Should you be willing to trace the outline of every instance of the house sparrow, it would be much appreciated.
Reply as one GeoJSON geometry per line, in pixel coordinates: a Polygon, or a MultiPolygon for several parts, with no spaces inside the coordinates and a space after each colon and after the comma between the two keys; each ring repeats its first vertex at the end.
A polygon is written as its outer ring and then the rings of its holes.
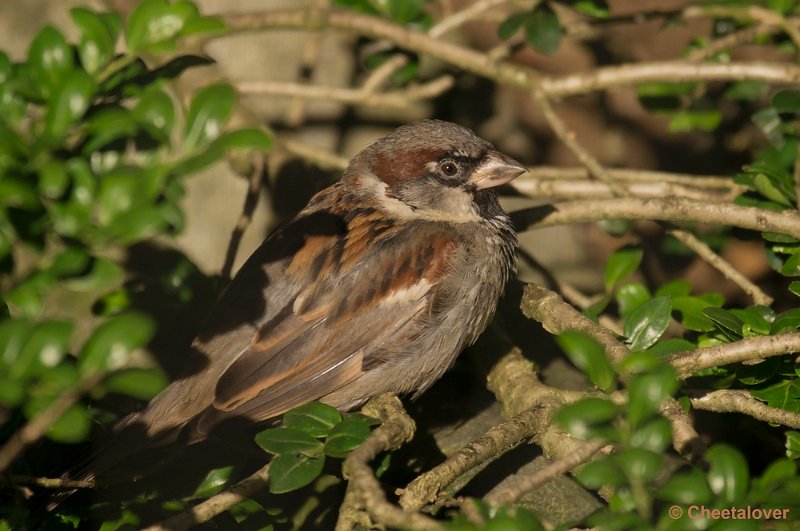
{"type": "MultiPolygon", "coordinates": [[[[186,444],[206,439],[211,428],[226,418],[243,417],[256,422],[271,419],[299,405],[316,399],[346,411],[383,392],[421,394],[452,365],[457,355],[476,340],[488,324],[515,263],[516,234],[506,213],[500,208],[494,189],[527,171],[524,166],[496,150],[468,129],[443,121],[427,120],[401,127],[363,150],[350,162],[340,181],[316,194],[298,215],[271,234],[246,262],[225,291],[192,347],[208,358],[205,368],[171,384],[142,411],[123,419],[117,429],[143,425],[151,445],[158,446],[178,440],[186,444]]],[[[94,471],[112,466],[101,454],[94,471]]]]}

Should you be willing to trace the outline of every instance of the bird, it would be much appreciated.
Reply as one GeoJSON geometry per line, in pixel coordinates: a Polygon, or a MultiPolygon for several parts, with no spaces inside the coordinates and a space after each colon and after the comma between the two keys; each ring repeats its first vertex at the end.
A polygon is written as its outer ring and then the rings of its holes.
{"type": "MultiPolygon", "coordinates": [[[[474,343],[490,322],[507,281],[515,271],[517,236],[509,217],[500,206],[495,190],[528,170],[465,127],[439,120],[425,120],[402,126],[362,150],[350,162],[337,182],[317,193],[298,214],[272,232],[243,265],[225,289],[191,347],[206,358],[205,367],[171,383],[142,410],[123,418],[113,431],[120,432],[137,425],[152,446],[203,441],[222,420],[237,417],[256,423],[273,420],[292,408],[316,400],[346,411],[383,392],[419,396],[449,369],[462,349],[474,343]]],[[[99,455],[80,478],[89,480],[136,450],[129,448],[99,455]]]]}

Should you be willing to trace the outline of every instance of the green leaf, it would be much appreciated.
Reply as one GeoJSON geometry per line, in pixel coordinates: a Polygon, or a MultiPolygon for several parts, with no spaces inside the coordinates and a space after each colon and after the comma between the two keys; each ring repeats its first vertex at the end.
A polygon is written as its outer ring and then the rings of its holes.
{"type": "Polygon", "coordinates": [[[197,92],[192,100],[187,114],[184,145],[187,151],[191,151],[198,146],[219,137],[231,114],[236,101],[236,95],[234,89],[228,84],[222,83],[206,87],[197,92]]]}
{"type": "Polygon", "coordinates": [[[800,91],[794,90],[781,90],[772,97],[771,104],[778,112],[789,113],[796,113],[800,112],[800,91]]]}
{"type": "Polygon", "coordinates": [[[158,45],[171,44],[181,31],[188,20],[196,16],[187,2],[178,2],[170,5],[164,0],[143,0],[138,3],[129,16],[125,29],[125,36],[129,52],[136,53],[148,49],[152,51],[161,51],[158,45]]]}
{"type": "Polygon", "coordinates": [[[610,17],[610,10],[606,0],[578,0],[571,6],[577,11],[589,16],[604,19],[610,17]]]}
{"type": "Polygon", "coordinates": [[[735,339],[743,336],[742,327],[743,329],[744,322],[731,311],[719,308],[710,307],[703,310],[703,313],[713,321],[718,329],[731,335],[735,339]]]}
{"type": "Polygon", "coordinates": [[[687,472],[680,472],[672,475],[666,483],[657,490],[657,497],[663,500],[684,505],[693,504],[699,505],[708,503],[712,497],[712,493],[706,481],[705,476],[702,471],[696,468],[692,468],[687,472]]]}
{"type": "Polygon", "coordinates": [[[145,346],[153,336],[155,329],[153,321],[145,315],[136,313],[127,313],[109,319],[96,328],[85,344],[79,356],[79,367],[82,374],[89,374],[119,369],[126,364],[133,350],[145,346]]]}
{"type": "Polygon", "coordinates": [[[56,29],[48,25],[43,28],[32,41],[28,51],[28,62],[35,80],[39,84],[37,88],[45,99],[49,99],[73,68],[74,62],[73,52],[63,35],[56,29]]]}
{"type": "Polygon", "coordinates": [[[66,133],[69,127],[85,114],[96,89],[93,81],[84,71],[76,70],[69,73],[64,80],[54,91],[53,103],[48,109],[45,124],[45,131],[49,137],[55,140],[61,139],[66,133]]]}
{"type": "Polygon", "coordinates": [[[300,455],[280,455],[271,462],[269,470],[269,489],[271,493],[278,494],[299,489],[309,484],[321,474],[324,465],[325,459],[323,454],[318,457],[311,457],[300,455]]]}
{"type": "Polygon", "coordinates": [[[96,74],[114,58],[116,34],[114,35],[103,17],[99,14],[86,8],[77,7],[70,10],[70,17],[80,32],[81,36],[78,51],[81,63],[86,71],[91,74],[96,74]]]}
{"type": "Polygon", "coordinates": [[[757,173],[753,179],[753,184],[756,190],[762,195],[768,199],[784,206],[791,207],[793,206],[792,197],[786,194],[766,175],[762,173],[757,173]]]}
{"type": "Polygon", "coordinates": [[[402,24],[406,24],[416,19],[421,14],[426,1],[427,0],[388,0],[389,16],[396,22],[402,24]]]}
{"type": "Polygon", "coordinates": [[[327,436],[331,429],[342,420],[342,416],[338,410],[331,406],[317,402],[311,402],[295,408],[285,413],[283,417],[283,422],[287,427],[302,431],[313,437],[323,437],[327,436]]]}
{"type": "Polygon", "coordinates": [[[638,247],[624,247],[616,251],[611,255],[605,265],[604,280],[606,291],[610,292],[617,283],[632,274],[639,266],[643,257],[643,250],[638,247]]]}
{"type": "Polygon", "coordinates": [[[718,496],[723,504],[731,504],[743,500],[749,486],[749,472],[747,464],[740,452],[734,448],[723,444],[718,444],[711,447],[706,454],[706,459],[710,464],[710,468],[707,474],[708,483],[713,493],[718,496]]]}
{"type": "Polygon", "coordinates": [[[200,499],[207,498],[219,493],[228,483],[234,470],[234,466],[227,466],[225,467],[217,468],[210,470],[203,480],[200,483],[191,497],[193,499],[200,499]]]}
{"type": "Polygon", "coordinates": [[[701,332],[714,330],[715,327],[713,321],[703,312],[706,309],[715,305],[710,302],[702,298],[693,296],[680,296],[672,298],[672,307],[674,311],[678,312],[680,316],[678,320],[686,329],[701,332]]]}
{"type": "Polygon", "coordinates": [[[768,495],[770,490],[781,485],[784,482],[793,480],[797,475],[797,463],[788,459],[778,459],[770,464],[760,477],[755,480],[757,487],[761,490],[763,494],[768,495]]]}
{"type": "Polygon", "coordinates": [[[16,363],[23,346],[27,339],[31,329],[31,325],[27,319],[5,319],[0,321],[0,363],[4,367],[3,374],[16,363]]]}
{"type": "Polygon", "coordinates": [[[67,321],[51,320],[41,322],[33,327],[9,372],[11,377],[17,379],[24,379],[58,365],[68,350],[74,327],[73,323],[67,321]]]}
{"type": "Polygon", "coordinates": [[[502,23],[498,26],[498,36],[503,40],[507,40],[513,36],[522,26],[525,20],[530,15],[525,12],[520,12],[511,15],[502,23]]]}
{"type": "Polygon", "coordinates": [[[162,132],[168,135],[172,130],[175,119],[175,108],[171,97],[161,88],[154,86],[150,86],[140,97],[132,111],[132,115],[137,122],[145,126],[162,132]]]}
{"type": "Polygon", "coordinates": [[[672,303],[669,297],[664,296],[653,298],[642,304],[635,310],[631,314],[625,322],[623,334],[627,338],[626,342],[632,351],[644,350],[655,344],[669,325],[672,303]]]}
{"type": "Polygon", "coordinates": [[[800,432],[796,431],[786,431],[786,454],[787,458],[792,459],[800,459],[800,432]]]}
{"type": "Polygon", "coordinates": [[[318,456],[324,451],[324,444],[314,437],[303,431],[293,428],[274,428],[265,430],[256,435],[255,440],[257,444],[267,452],[278,455],[289,455],[300,454],[310,456],[318,456]]]}
{"type": "Polygon", "coordinates": [[[75,405],[68,409],[66,413],[51,426],[47,433],[48,438],[55,441],[65,443],[74,443],[84,441],[87,437],[91,429],[91,421],[88,414],[88,410],[83,406],[79,405],[75,405]]]}
{"type": "Polygon", "coordinates": [[[556,14],[547,4],[541,3],[525,19],[523,24],[525,33],[526,40],[536,49],[541,52],[548,55],[553,54],[558,48],[564,33],[556,14]]]}
{"type": "Polygon", "coordinates": [[[614,428],[609,423],[617,416],[618,408],[614,403],[607,399],[592,397],[587,397],[568,405],[564,406],[557,411],[554,418],[566,431],[579,438],[601,437],[608,438],[614,428]]]}
{"type": "Polygon", "coordinates": [[[800,281],[792,281],[789,285],[788,287],[789,291],[798,296],[800,296],[800,281]]]}
{"type": "Polygon", "coordinates": [[[104,258],[94,258],[87,274],[79,277],[70,279],[64,282],[65,287],[71,290],[84,292],[101,290],[106,289],[115,285],[122,279],[123,273],[121,267],[111,260],[104,258]]]}
{"type": "Polygon", "coordinates": [[[117,371],[106,377],[103,384],[107,391],[123,394],[141,400],[150,400],[163,390],[168,385],[169,381],[164,372],[159,369],[153,368],[130,368],[117,371]]]}
{"type": "Polygon", "coordinates": [[[657,343],[645,351],[645,352],[659,358],[663,358],[675,353],[691,350],[697,347],[697,345],[687,340],[679,338],[670,338],[657,343]]]}
{"type": "Polygon", "coordinates": [[[665,419],[661,417],[656,417],[634,431],[631,435],[629,443],[633,448],[641,448],[655,452],[663,452],[669,447],[672,439],[672,431],[671,424],[665,419]]]}
{"type": "Polygon", "coordinates": [[[663,457],[658,453],[642,448],[626,448],[614,454],[613,457],[627,476],[633,480],[644,482],[648,482],[654,479],[660,470],[663,463],[663,457]]]}
{"type": "Polygon", "coordinates": [[[592,383],[604,391],[609,391],[616,388],[616,374],[608,360],[602,346],[592,337],[578,331],[566,331],[556,338],[556,341],[575,365],[586,373],[592,383]]]}
{"type": "Polygon", "coordinates": [[[780,381],[761,389],[751,389],[750,392],[752,396],[767,403],[769,406],[783,409],[787,411],[796,413],[800,412],[800,380],[786,380],[780,381]]]}
{"type": "Polygon", "coordinates": [[[678,383],[675,371],[671,366],[663,365],[660,370],[649,373],[639,374],[630,378],[627,385],[629,398],[627,406],[629,424],[634,429],[650,418],[657,412],[662,401],[673,394],[678,389],[678,383]]]}
{"type": "Polygon", "coordinates": [[[225,150],[238,149],[267,151],[271,149],[273,144],[272,137],[260,129],[251,128],[253,129],[241,129],[225,133],[214,141],[215,147],[225,150]]]}
{"type": "Polygon", "coordinates": [[[771,335],[775,335],[792,332],[798,328],[800,328],[800,308],[793,308],[784,312],[783,312],[777,316],[771,325],[769,333],[771,335]]]}
{"type": "Polygon", "coordinates": [[[606,485],[614,487],[622,486],[627,484],[628,480],[616,461],[608,457],[602,457],[598,459],[582,466],[576,470],[575,474],[578,480],[586,487],[592,489],[598,489],[606,485]]]}
{"type": "Polygon", "coordinates": [[[100,225],[108,225],[122,214],[132,211],[138,211],[149,206],[148,192],[143,185],[141,175],[136,168],[124,166],[101,177],[97,198],[97,217],[100,225]]]}
{"type": "Polygon", "coordinates": [[[632,311],[651,298],[649,290],[642,283],[630,283],[622,286],[617,290],[615,295],[618,305],[620,314],[624,321],[632,311]]]}
{"type": "Polygon", "coordinates": [[[671,119],[668,126],[668,130],[673,133],[680,132],[689,132],[697,130],[705,132],[710,132],[716,130],[719,126],[722,120],[722,115],[720,111],[716,109],[707,109],[705,110],[691,110],[681,111],[674,114],[671,119]]]}
{"type": "Polygon", "coordinates": [[[362,419],[350,417],[344,419],[332,428],[326,439],[325,446],[325,453],[330,456],[343,458],[350,452],[359,446],[369,436],[371,432],[369,423],[365,422],[362,419]]]}
{"type": "Polygon", "coordinates": [[[757,385],[770,379],[777,372],[781,365],[781,359],[777,357],[771,357],[753,365],[739,365],[736,369],[736,377],[742,383],[749,386],[757,385]]]}
{"type": "Polygon", "coordinates": [[[44,196],[51,199],[57,199],[61,198],[67,189],[69,182],[69,178],[65,166],[62,161],[53,160],[49,160],[43,164],[39,172],[38,190],[44,196]]]}
{"type": "Polygon", "coordinates": [[[691,283],[685,280],[679,279],[666,283],[659,287],[655,293],[655,296],[669,296],[675,298],[689,296],[692,290],[692,286],[691,283]]]}

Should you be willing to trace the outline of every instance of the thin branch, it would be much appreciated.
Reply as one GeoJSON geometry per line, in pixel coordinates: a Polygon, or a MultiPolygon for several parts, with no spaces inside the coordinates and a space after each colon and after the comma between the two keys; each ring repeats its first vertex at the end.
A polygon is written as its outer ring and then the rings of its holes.
{"type": "Polygon", "coordinates": [[[788,210],[777,212],[759,208],[719,203],[711,203],[685,198],[667,197],[665,198],[620,198],[601,200],[582,200],[565,202],[518,211],[513,214],[517,227],[530,229],[567,224],[592,222],[610,219],[653,220],[705,223],[733,226],[751,230],[777,232],[800,238],[800,213],[788,210]]]}
{"type": "Polygon", "coordinates": [[[41,439],[54,424],[89,391],[98,385],[103,379],[105,375],[96,373],[85,376],[72,388],[62,393],[50,404],[35,415],[9,438],[0,449],[0,472],[6,470],[28,446],[41,439]]]}
{"type": "MultiPolygon", "coordinates": [[[[530,283],[526,285],[521,304],[521,309],[526,316],[539,322],[549,333],[558,334],[568,330],[574,330],[586,333],[598,341],[603,347],[610,360],[617,365],[630,354],[629,350],[607,330],[596,324],[567,303],[556,293],[541,286],[530,283]]],[[[671,423],[673,431],[673,445],[680,454],[695,458],[704,453],[704,446],[690,419],[677,402],[671,397],[662,402],[659,409],[671,423]]]]}
{"type": "Polygon", "coordinates": [[[393,395],[381,395],[367,403],[362,411],[368,415],[379,419],[383,422],[366,440],[345,459],[342,469],[344,476],[349,480],[347,502],[340,507],[339,520],[336,525],[337,530],[351,528],[346,524],[363,508],[375,522],[391,528],[415,530],[438,530],[444,527],[435,520],[416,512],[407,512],[388,502],[382,488],[369,464],[381,452],[397,448],[412,438],[415,430],[415,423],[405,412],[399,399],[393,395]]]}
{"type": "Polygon", "coordinates": [[[591,440],[584,443],[572,452],[558,460],[551,463],[530,475],[519,476],[512,482],[489,493],[484,499],[486,503],[496,506],[513,504],[525,494],[551,480],[569,471],[592,458],[598,452],[608,444],[603,440],[591,440]]]}
{"type": "Polygon", "coordinates": [[[250,176],[248,180],[248,186],[244,200],[241,213],[232,232],[226,252],[221,272],[222,279],[227,282],[232,277],[232,271],[237,253],[244,234],[247,228],[250,224],[258,202],[259,195],[266,170],[266,166],[263,154],[262,156],[255,156],[248,159],[252,166],[250,169],[250,176]]]}
{"type": "Polygon", "coordinates": [[[760,288],[732,266],[729,262],[716,253],[707,245],[690,232],[678,229],[671,229],[667,232],[692,250],[701,258],[721,273],[724,277],[733,282],[738,286],[746,293],[751,296],[755,304],[768,306],[772,304],[773,298],[764,293],[760,288]]]}
{"type": "Polygon", "coordinates": [[[289,152],[290,154],[313,164],[323,169],[343,171],[348,165],[348,159],[330,151],[308,144],[292,140],[282,139],[280,144],[282,148],[289,152]]]}
{"type": "Polygon", "coordinates": [[[267,464],[252,475],[184,512],[180,513],[160,522],[143,529],[142,531],[183,531],[205,522],[226,511],[235,505],[247,499],[264,490],[267,485],[270,464],[267,464]]]}
{"type": "MultiPolygon", "coordinates": [[[[746,188],[735,183],[730,177],[714,175],[686,174],[640,169],[614,168],[606,168],[607,172],[612,175],[615,180],[631,183],[645,182],[650,183],[663,183],[678,184],[689,187],[694,187],[739,193],[746,188]]],[[[583,166],[566,167],[554,166],[531,166],[530,173],[517,178],[514,182],[534,178],[540,180],[558,180],[585,179],[589,178],[589,171],[583,166]]]]}
{"type": "Polygon", "coordinates": [[[744,361],[755,360],[792,353],[800,352],[800,332],[794,332],[780,335],[745,338],[735,342],[700,348],[674,354],[669,357],[669,361],[676,369],[680,378],[687,378],[699,370],[727,365],[744,361]]]}
{"type": "Polygon", "coordinates": [[[490,429],[482,436],[466,445],[451,455],[442,463],[414,479],[403,491],[399,500],[400,505],[407,511],[419,511],[428,503],[434,502],[442,490],[455,480],[469,471],[500,456],[513,448],[522,440],[542,429],[540,412],[534,410],[523,412],[490,429]]]}
{"type": "Polygon", "coordinates": [[[691,404],[695,409],[723,413],[738,413],[747,415],[759,420],[793,428],[800,429],[800,414],[769,406],[751,396],[749,392],[744,390],[717,390],[698,397],[691,398],[691,404]]]}
{"type": "Polygon", "coordinates": [[[453,76],[445,75],[428,82],[410,86],[404,89],[385,93],[373,92],[364,88],[347,88],[330,86],[308,85],[296,83],[269,81],[240,81],[235,84],[236,88],[243,94],[250,95],[267,95],[309,99],[332,100],[356,106],[391,108],[407,108],[423,100],[435,98],[450,89],[454,84],[453,76]]]}
{"type": "MultiPolygon", "coordinates": [[[[615,197],[609,186],[602,182],[583,179],[558,180],[549,178],[543,179],[536,175],[536,168],[531,168],[533,175],[527,174],[516,179],[510,184],[514,189],[528,197],[537,198],[564,199],[602,199],[615,197]]],[[[630,195],[638,197],[655,197],[676,196],[712,202],[729,202],[739,193],[731,191],[733,187],[726,190],[716,189],[712,190],[666,182],[631,182],[624,184],[630,195]]],[[[608,171],[615,180],[619,181],[612,171],[608,171]]]]}
{"type": "MultiPolygon", "coordinates": [[[[704,63],[694,64],[683,61],[665,61],[604,67],[585,72],[555,77],[541,77],[531,69],[507,63],[496,63],[487,55],[465,47],[438,39],[424,33],[375,17],[342,10],[332,10],[325,21],[319,22],[329,28],[342,30],[377,39],[386,39],[404,49],[429,55],[459,68],[501,83],[530,90],[538,83],[543,95],[550,97],[561,97],[580,94],[614,87],[648,82],[719,81],[759,80],[776,84],[794,84],[800,81],[800,66],[790,64],[759,62],[704,63]]],[[[307,16],[305,8],[222,15],[231,32],[256,31],[275,28],[307,29],[307,16]]]]}
{"type": "Polygon", "coordinates": [[[491,8],[509,2],[509,0],[479,0],[474,3],[458,11],[442,20],[429,29],[428,33],[431,37],[438,38],[449,32],[454,30],[480,15],[491,8]]]}
{"type": "Polygon", "coordinates": [[[94,488],[95,484],[93,480],[74,480],[59,478],[36,477],[21,475],[10,475],[11,482],[15,484],[36,486],[51,489],[71,489],[94,488]]]}

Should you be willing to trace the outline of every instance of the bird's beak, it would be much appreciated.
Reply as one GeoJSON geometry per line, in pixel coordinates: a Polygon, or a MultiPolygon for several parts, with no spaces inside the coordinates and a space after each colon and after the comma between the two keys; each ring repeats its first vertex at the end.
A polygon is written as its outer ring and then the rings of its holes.
{"type": "Polygon", "coordinates": [[[528,171],[525,166],[508,156],[496,151],[491,151],[486,155],[478,166],[473,172],[468,182],[478,190],[499,186],[507,183],[519,176],[528,171]]]}

